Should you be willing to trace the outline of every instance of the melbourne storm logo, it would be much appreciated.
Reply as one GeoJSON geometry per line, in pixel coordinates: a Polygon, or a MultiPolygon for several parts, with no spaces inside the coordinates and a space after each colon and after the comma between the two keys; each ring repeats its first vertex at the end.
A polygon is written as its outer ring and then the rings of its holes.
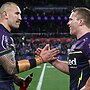
{"type": "Polygon", "coordinates": [[[76,60],[76,58],[72,59],[74,60],[69,59],[69,65],[77,65],[76,60]]]}
{"type": "Polygon", "coordinates": [[[77,62],[75,57],[74,59],[70,59],[69,58],[68,63],[70,67],[71,68],[77,68],[77,62]]]}
{"type": "Polygon", "coordinates": [[[7,36],[3,35],[2,38],[1,44],[2,44],[3,49],[5,49],[9,48],[9,44],[7,36]]]}

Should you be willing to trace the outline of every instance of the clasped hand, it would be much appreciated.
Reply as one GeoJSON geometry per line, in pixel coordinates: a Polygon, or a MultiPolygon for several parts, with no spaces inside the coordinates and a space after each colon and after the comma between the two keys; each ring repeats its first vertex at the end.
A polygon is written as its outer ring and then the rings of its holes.
{"type": "Polygon", "coordinates": [[[37,55],[41,57],[42,57],[43,62],[46,63],[44,62],[49,62],[53,60],[56,60],[57,59],[56,55],[59,53],[59,49],[57,48],[50,49],[50,45],[48,44],[46,44],[46,45],[43,49],[39,48],[35,51],[36,55],[37,55]]]}

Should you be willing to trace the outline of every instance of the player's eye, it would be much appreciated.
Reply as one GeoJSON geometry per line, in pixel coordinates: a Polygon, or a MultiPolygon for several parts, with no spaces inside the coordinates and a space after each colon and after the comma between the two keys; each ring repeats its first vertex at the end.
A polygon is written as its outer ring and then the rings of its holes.
{"type": "Polygon", "coordinates": [[[14,14],[18,15],[21,13],[17,12],[14,14]]]}

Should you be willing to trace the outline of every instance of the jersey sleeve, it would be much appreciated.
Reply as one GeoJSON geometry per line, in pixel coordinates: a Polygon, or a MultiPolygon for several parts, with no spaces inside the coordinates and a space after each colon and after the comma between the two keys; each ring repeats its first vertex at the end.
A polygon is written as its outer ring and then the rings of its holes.
{"type": "Polygon", "coordinates": [[[83,47],[83,51],[84,55],[90,59],[90,42],[86,42],[83,47]]]}
{"type": "Polygon", "coordinates": [[[0,56],[1,56],[10,52],[11,52],[10,41],[8,36],[4,35],[0,35],[0,56]]]}

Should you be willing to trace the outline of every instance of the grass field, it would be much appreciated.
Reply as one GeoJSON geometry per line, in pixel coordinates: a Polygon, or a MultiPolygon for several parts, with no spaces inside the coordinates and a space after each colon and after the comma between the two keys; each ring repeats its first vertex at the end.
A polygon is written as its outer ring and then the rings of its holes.
{"type": "MultiPolygon", "coordinates": [[[[18,75],[24,78],[29,74],[32,73],[34,74],[33,79],[30,85],[28,90],[69,90],[69,76],[65,74],[64,74],[49,64],[43,64],[39,66],[38,66],[35,68],[19,74],[18,75]]],[[[15,90],[19,90],[19,86],[18,88],[15,84],[15,90]]]]}

